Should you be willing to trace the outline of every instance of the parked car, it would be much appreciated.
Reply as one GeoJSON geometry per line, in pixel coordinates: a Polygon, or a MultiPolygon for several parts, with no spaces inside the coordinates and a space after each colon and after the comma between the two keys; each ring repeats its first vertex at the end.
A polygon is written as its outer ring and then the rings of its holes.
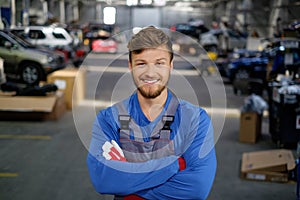
{"type": "Polygon", "coordinates": [[[235,49],[242,49],[246,47],[247,41],[246,37],[233,30],[229,29],[225,30],[219,29],[213,29],[200,35],[200,44],[205,48],[210,47],[214,47],[219,48],[225,50],[231,51],[235,49]]]}
{"type": "Polygon", "coordinates": [[[217,36],[213,35],[211,31],[207,32],[209,33],[205,33],[200,35],[200,39],[199,40],[201,45],[205,50],[210,51],[216,52],[219,47],[219,41],[217,36]]]}
{"type": "Polygon", "coordinates": [[[172,26],[170,28],[171,31],[176,31],[191,37],[197,40],[199,39],[200,34],[204,33],[209,31],[209,29],[202,24],[198,24],[191,22],[189,23],[179,23],[172,26]]]}
{"type": "Polygon", "coordinates": [[[116,40],[113,38],[104,38],[100,39],[101,38],[93,40],[92,45],[92,52],[97,53],[117,53],[118,48],[118,44],[116,40]]]}
{"type": "Polygon", "coordinates": [[[233,84],[234,93],[237,93],[238,90],[247,90],[251,89],[251,83],[260,84],[260,85],[262,89],[265,85],[266,81],[267,69],[268,60],[269,60],[267,53],[263,51],[252,51],[244,50],[239,53],[240,57],[231,59],[227,67],[227,76],[233,84]]]}
{"type": "Polygon", "coordinates": [[[85,52],[82,56],[82,53],[78,55],[77,51],[82,51],[79,45],[79,40],[73,37],[69,34],[67,30],[62,27],[54,26],[30,26],[26,27],[17,27],[10,30],[13,33],[17,34],[25,40],[35,46],[39,46],[47,47],[53,50],[61,52],[65,55],[65,61],[77,65],[83,61],[86,54],[85,52]]]}
{"type": "Polygon", "coordinates": [[[77,45],[78,43],[79,42],[74,42],[72,37],[65,29],[61,27],[51,26],[30,26],[26,27],[17,27],[10,30],[14,33],[18,33],[26,39],[27,41],[36,46],[46,46],[50,47],[65,46],[69,45],[70,46],[77,45]]]}
{"type": "Polygon", "coordinates": [[[37,84],[42,80],[46,80],[47,75],[52,72],[59,69],[63,68],[67,65],[64,61],[64,56],[60,53],[55,52],[45,48],[38,48],[25,41],[8,31],[0,30],[0,56],[4,61],[4,71],[7,76],[12,78],[17,79],[29,85],[33,85],[37,84]]]}
{"type": "Polygon", "coordinates": [[[90,50],[88,51],[92,51],[93,49],[92,45],[95,40],[104,40],[113,36],[115,31],[114,25],[109,25],[101,23],[97,23],[89,22],[85,27],[83,33],[83,44],[90,50]]]}

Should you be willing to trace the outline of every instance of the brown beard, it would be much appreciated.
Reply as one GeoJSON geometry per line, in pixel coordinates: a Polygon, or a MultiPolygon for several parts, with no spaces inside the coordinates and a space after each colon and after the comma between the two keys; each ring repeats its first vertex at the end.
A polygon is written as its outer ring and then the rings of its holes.
{"type": "Polygon", "coordinates": [[[153,92],[148,91],[150,92],[148,92],[144,90],[140,87],[138,87],[138,90],[140,93],[144,98],[153,99],[159,96],[165,88],[165,86],[162,86],[158,88],[159,89],[153,92]]]}

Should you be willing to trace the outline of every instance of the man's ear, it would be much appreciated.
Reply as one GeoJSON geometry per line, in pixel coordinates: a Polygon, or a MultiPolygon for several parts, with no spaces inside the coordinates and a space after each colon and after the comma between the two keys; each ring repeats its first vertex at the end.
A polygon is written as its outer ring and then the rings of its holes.
{"type": "Polygon", "coordinates": [[[170,64],[171,70],[173,70],[173,59],[170,64]]]}
{"type": "Polygon", "coordinates": [[[132,64],[128,59],[128,65],[130,72],[132,69],[132,64]]]}

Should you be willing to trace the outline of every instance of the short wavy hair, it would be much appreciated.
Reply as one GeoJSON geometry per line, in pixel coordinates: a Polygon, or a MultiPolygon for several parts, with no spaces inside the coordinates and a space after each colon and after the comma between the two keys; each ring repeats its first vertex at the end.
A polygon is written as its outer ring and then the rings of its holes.
{"type": "Polygon", "coordinates": [[[129,60],[131,63],[132,54],[139,54],[145,50],[145,49],[156,48],[160,46],[165,45],[170,54],[170,61],[172,61],[174,55],[172,47],[172,43],[168,35],[163,31],[153,26],[149,26],[140,30],[137,34],[134,35],[128,43],[127,47],[129,51],[129,60]]]}

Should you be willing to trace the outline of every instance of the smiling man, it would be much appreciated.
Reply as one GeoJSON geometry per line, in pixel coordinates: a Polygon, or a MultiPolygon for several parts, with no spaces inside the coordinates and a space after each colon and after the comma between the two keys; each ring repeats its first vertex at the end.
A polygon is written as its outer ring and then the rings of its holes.
{"type": "Polygon", "coordinates": [[[206,199],[212,186],[216,170],[216,159],[214,147],[214,138],[213,129],[210,118],[204,110],[184,100],[178,99],[174,93],[167,87],[173,65],[173,57],[172,44],[168,36],[161,30],[154,27],[146,27],[132,37],[128,44],[129,54],[129,66],[137,90],[128,98],[106,109],[100,111],[95,119],[87,162],[91,180],[97,192],[104,194],[114,194],[116,199],[194,199],[206,199]]]}

